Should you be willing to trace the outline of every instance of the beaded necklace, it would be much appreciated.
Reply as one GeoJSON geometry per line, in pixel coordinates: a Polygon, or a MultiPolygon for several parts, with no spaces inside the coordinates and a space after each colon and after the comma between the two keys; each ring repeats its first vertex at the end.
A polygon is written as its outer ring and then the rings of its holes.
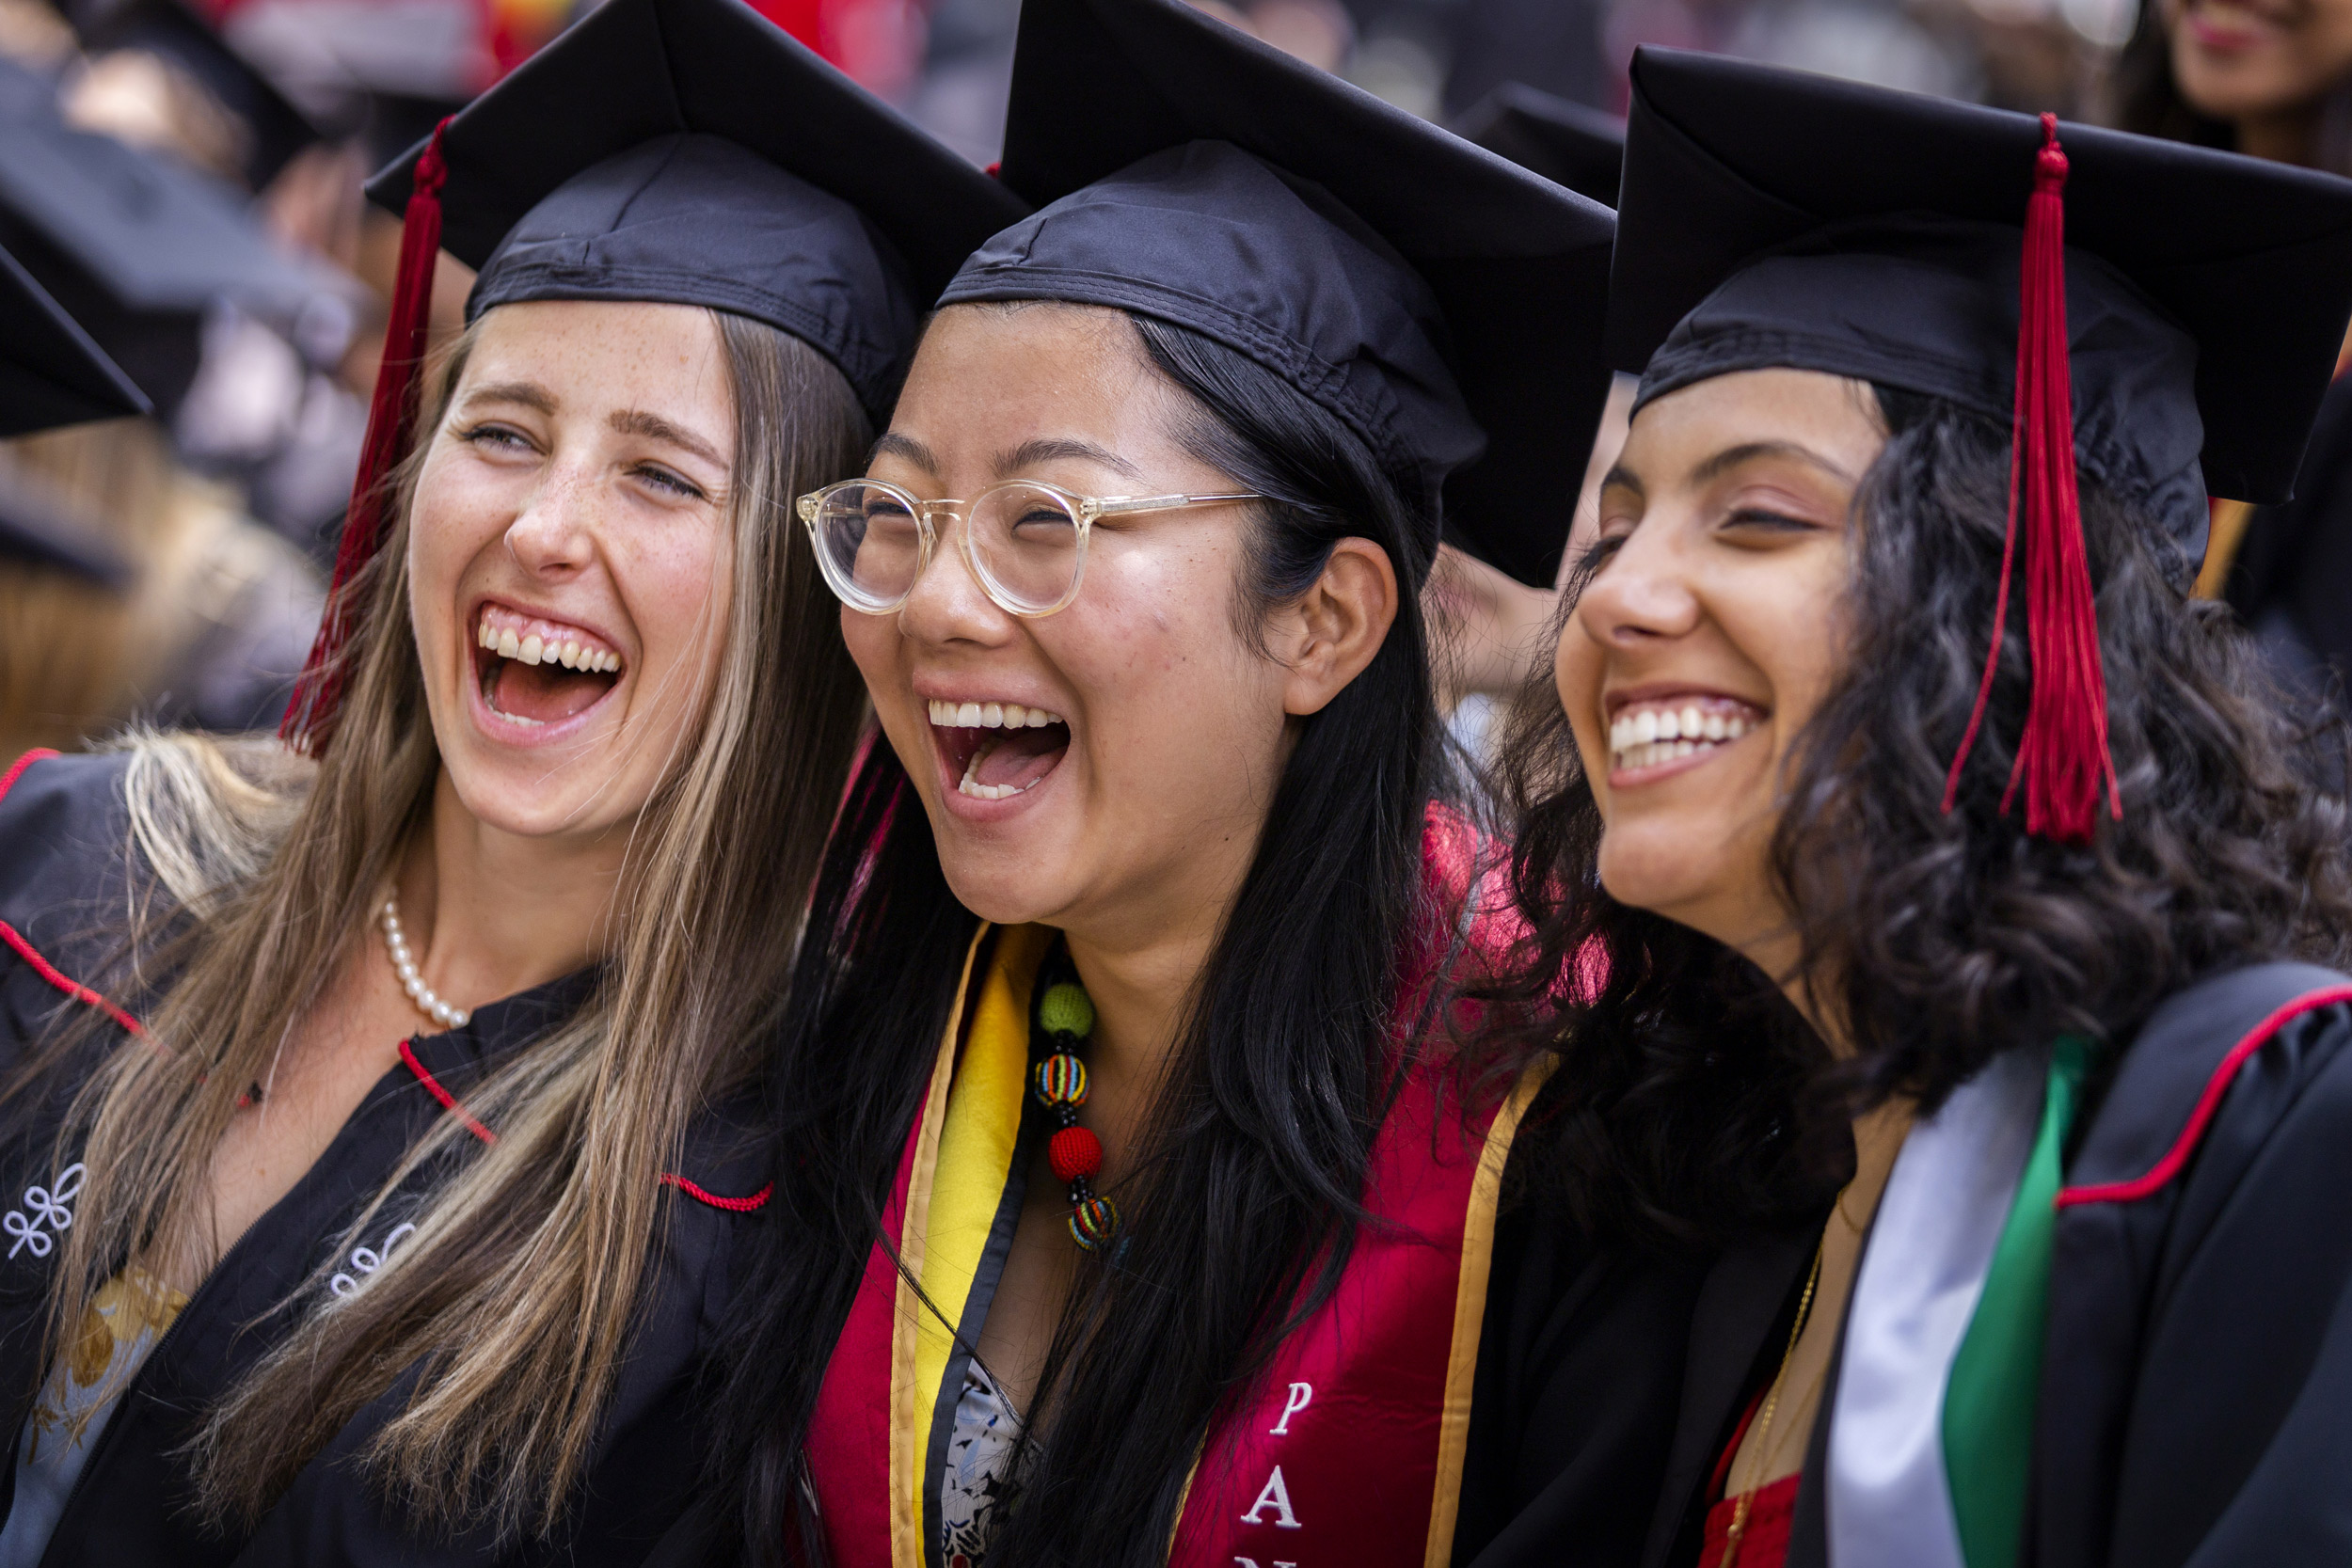
{"type": "Polygon", "coordinates": [[[1111,1199],[1095,1195],[1091,1183],[1102,1168],[1103,1151],[1098,1136],[1078,1122],[1078,1109],[1087,1098],[1089,1081],[1081,1053],[1094,1027],[1097,1016],[1064,948],[1057,947],[1040,970],[1031,1022],[1032,1089],[1036,1098],[1057,1125],[1047,1147],[1048,1163],[1056,1178],[1067,1184],[1072,1208],[1066,1223],[1076,1245],[1089,1252],[1111,1242],[1120,1232],[1120,1215],[1111,1199]]]}

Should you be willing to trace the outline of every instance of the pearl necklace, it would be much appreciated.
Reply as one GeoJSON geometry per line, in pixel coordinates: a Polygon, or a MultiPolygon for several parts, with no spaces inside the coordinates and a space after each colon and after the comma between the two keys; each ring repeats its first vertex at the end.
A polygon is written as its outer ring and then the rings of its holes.
{"type": "Polygon", "coordinates": [[[424,981],[405,939],[394,898],[389,895],[381,908],[380,917],[392,964],[406,994],[420,1010],[444,1028],[462,1027],[469,1021],[469,1011],[443,1001],[424,981]]]}

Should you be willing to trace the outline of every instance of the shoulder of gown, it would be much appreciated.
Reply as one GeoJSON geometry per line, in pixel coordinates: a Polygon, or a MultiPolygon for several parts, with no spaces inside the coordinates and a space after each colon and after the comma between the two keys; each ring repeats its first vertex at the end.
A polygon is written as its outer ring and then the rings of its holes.
{"type": "Polygon", "coordinates": [[[2337,1561],[2352,1555],[2352,978],[2299,965],[2265,965],[2199,984],[2165,1002],[2126,1053],[2070,1162],[2053,1242],[2050,1315],[2038,1432],[2033,1560],[2042,1568],[2122,1568],[2337,1561]]]}
{"type": "Polygon", "coordinates": [[[120,968],[136,860],[123,781],[131,760],[125,754],[59,755],[35,752],[0,767],[0,1067],[4,1067],[66,1006],[91,999],[77,987],[115,1004],[110,982],[120,968]]]}
{"type": "Polygon", "coordinates": [[[1482,1568],[1627,1564],[1638,1557],[1654,1511],[1676,1429],[1692,1316],[1709,1260],[1661,1259],[1595,1242],[1542,1200],[1527,1198],[1506,1207],[1497,1219],[1452,1561],[1482,1568]]]}

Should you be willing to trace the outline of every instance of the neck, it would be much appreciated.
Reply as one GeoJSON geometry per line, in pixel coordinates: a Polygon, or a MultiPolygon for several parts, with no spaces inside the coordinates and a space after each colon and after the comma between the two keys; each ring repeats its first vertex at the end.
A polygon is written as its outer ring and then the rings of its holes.
{"type": "Polygon", "coordinates": [[[2240,119],[2234,122],[2236,146],[2241,153],[2263,160],[2311,166],[2316,159],[2321,111],[2317,105],[2300,105],[2294,108],[2240,119]]]}
{"type": "Polygon", "coordinates": [[[469,1009],[541,985],[588,965],[604,953],[628,837],[628,824],[583,842],[521,837],[486,825],[465,809],[445,769],[437,780],[427,830],[412,841],[396,876],[396,895],[410,943],[430,984],[443,998],[469,1009]]]}
{"type": "Polygon", "coordinates": [[[1105,1145],[1106,1170],[1115,1175],[1134,1148],[1142,1117],[1173,1050],[1181,1019],[1212,951],[1224,912],[1222,904],[1214,910],[1196,910],[1150,930],[1109,941],[1073,929],[1065,932],[1071,957],[1097,1014],[1087,1062],[1091,1084],[1087,1118],[1105,1145]]]}

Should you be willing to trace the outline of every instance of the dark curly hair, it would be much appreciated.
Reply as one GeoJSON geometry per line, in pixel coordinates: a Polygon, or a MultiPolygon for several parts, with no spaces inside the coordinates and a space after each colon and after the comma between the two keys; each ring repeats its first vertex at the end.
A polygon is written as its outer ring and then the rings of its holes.
{"type": "MultiPolygon", "coordinates": [[[[1857,1054],[1837,1063],[1771,976],[1698,931],[1609,898],[1596,871],[1603,826],[1555,691],[1532,685],[1518,710],[1501,771],[1522,825],[1511,865],[1516,896],[1533,929],[1497,999],[1510,1019],[1483,1047],[1499,1068],[1549,1049],[1565,1052],[1541,1147],[1571,1213],[1603,1232],[1651,1243],[1704,1243],[1802,1212],[1842,1178],[1851,1114],[1894,1094],[1931,1108],[1998,1053],[2074,1033],[2122,1043],[2163,998],[2209,973],[2278,957],[2343,964],[2352,930],[2344,800],[2326,781],[2343,777],[2346,732],[2332,716],[2295,718],[2222,604],[2183,598],[2192,563],[2135,507],[2084,474],[2081,492],[2123,813],[2081,847],[2031,838],[1999,807],[2029,696],[2023,615],[2011,614],[1990,707],[1951,815],[1940,810],[1947,772],[1977,695],[2002,555],[2010,443],[2008,429],[1943,401],[1879,388],[1889,441],[1860,486],[1844,669],[1794,750],[1770,867],[1802,942],[1797,980],[1843,1024],[1857,1054]]],[[[1568,601],[1606,564],[1606,544],[1582,562],[1568,601]]]]}

